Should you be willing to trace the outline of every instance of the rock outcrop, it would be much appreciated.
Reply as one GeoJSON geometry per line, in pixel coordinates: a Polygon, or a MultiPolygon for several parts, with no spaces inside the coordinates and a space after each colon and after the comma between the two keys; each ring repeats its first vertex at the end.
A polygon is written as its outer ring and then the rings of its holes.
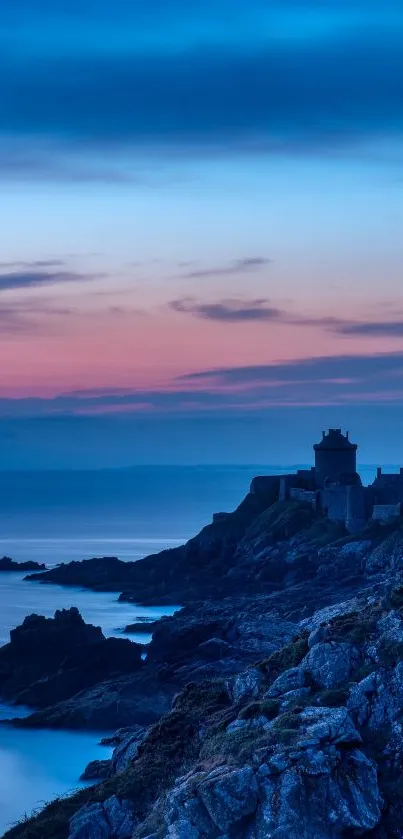
{"type": "Polygon", "coordinates": [[[5,556],[0,559],[0,572],[20,572],[35,571],[37,572],[46,570],[46,565],[42,563],[38,563],[34,561],[17,562],[9,557],[5,556]]]}
{"type": "Polygon", "coordinates": [[[10,643],[0,649],[0,697],[6,701],[42,708],[58,703],[93,685],[98,684],[108,677],[132,673],[142,667],[141,647],[125,639],[105,638],[100,628],[86,624],[76,608],[68,610],[56,611],[54,619],[33,615],[26,617],[22,625],[10,632],[10,643]]]}

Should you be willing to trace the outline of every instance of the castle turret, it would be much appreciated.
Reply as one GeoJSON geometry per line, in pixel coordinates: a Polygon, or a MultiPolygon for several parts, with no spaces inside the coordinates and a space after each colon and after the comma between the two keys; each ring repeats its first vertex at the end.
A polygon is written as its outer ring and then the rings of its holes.
{"type": "Polygon", "coordinates": [[[343,436],[341,429],[335,429],[329,429],[328,433],[323,432],[323,437],[320,443],[314,445],[315,457],[315,481],[317,486],[321,488],[325,487],[325,482],[335,483],[341,481],[348,482],[348,477],[356,474],[356,459],[357,445],[350,442],[348,432],[343,436]]]}

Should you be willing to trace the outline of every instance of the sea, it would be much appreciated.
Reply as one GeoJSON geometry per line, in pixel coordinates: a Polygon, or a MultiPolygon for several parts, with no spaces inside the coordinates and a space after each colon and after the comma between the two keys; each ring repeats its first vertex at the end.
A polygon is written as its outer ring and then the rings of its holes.
{"type": "MultiPolygon", "coordinates": [[[[0,472],[0,556],[7,555],[18,561],[35,560],[51,567],[60,563],[100,556],[117,556],[124,561],[134,561],[169,547],[180,545],[211,521],[214,512],[234,510],[246,493],[251,480],[257,474],[279,474],[306,467],[305,463],[284,467],[261,464],[240,466],[139,467],[117,470],[82,471],[0,472]]],[[[110,749],[100,745],[100,740],[107,732],[82,732],[21,730],[3,724],[0,728],[0,837],[14,823],[39,809],[55,797],[67,794],[80,786],[79,778],[88,761],[110,757],[110,749]]],[[[0,574],[0,645],[8,643],[10,630],[21,623],[25,616],[32,613],[52,616],[56,609],[77,606],[86,621],[101,627],[106,636],[121,636],[124,626],[141,618],[157,619],[180,608],[144,607],[119,602],[116,594],[95,592],[27,582],[21,572],[0,574]]],[[[16,709],[1,705],[0,720],[27,713],[27,709],[16,709]]],[[[373,479],[375,468],[367,465],[360,470],[365,483],[373,479]]],[[[130,637],[143,643],[150,639],[142,635],[130,637]]]]}

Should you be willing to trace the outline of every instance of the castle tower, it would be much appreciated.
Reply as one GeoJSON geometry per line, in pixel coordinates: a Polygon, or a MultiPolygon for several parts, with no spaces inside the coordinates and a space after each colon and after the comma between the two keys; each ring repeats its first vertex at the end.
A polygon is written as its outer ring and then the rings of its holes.
{"type": "Polygon", "coordinates": [[[323,488],[327,479],[329,482],[337,482],[356,473],[356,459],[357,445],[349,442],[348,432],[343,436],[341,429],[329,429],[328,433],[323,432],[323,437],[320,443],[314,445],[315,457],[315,482],[318,487],[323,488]]]}

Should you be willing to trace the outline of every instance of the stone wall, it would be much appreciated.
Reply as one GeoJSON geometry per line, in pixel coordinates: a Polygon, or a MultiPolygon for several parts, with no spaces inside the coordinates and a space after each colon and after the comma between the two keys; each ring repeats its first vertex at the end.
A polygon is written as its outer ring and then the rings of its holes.
{"type": "Polygon", "coordinates": [[[292,488],[290,491],[290,498],[293,499],[311,504],[316,511],[318,504],[318,495],[317,491],[314,491],[297,488],[292,488]]]}
{"type": "Polygon", "coordinates": [[[345,523],[347,516],[347,489],[349,488],[344,485],[336,485],[328,487],[321,492],[321,504],[323,509],[326,513],[330,521],[345,523]]]}
{"type": "Polygon", "coordinates": [[[397,517],[401,515],[401,510],[402,506],[400,502],[395,504],[374,505],[373,509],[372,518],[373,520],[384,521],[397,517]]]}
{"type": "Polygon", "coordinates": [[[348,486],[347,491],[347,505],[346,528],[348,532],[353,534],[362,531],[365,527],[367,520],[367,499],[366,488],[360,485],[348,486]]]}

